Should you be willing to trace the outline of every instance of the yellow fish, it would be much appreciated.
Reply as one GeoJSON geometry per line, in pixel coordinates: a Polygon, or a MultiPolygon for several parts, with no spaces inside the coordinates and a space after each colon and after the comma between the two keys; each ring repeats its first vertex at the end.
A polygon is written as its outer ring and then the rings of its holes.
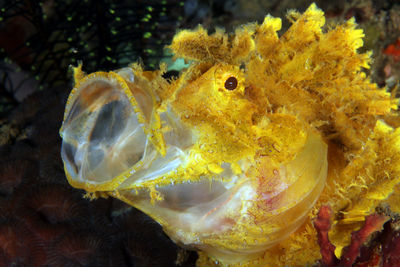
{"type": "Polygon", "coordinates": [[[322,30],[325,20],[322,12],[313,4],[302,15],[292,10],[288,16],[294,24],[280,38],[276,32],[281,28],[281,19],[267,16],[262,24],[254,23],[238,27],[232,35],[219,29],[211,36],[201,27],[191,31],[184,30],[177,33],[169,47],[176,57],[191,61],[176,80],[167,81],[161,76],[167,69],[162,64],[159,71],[145,71],[137,64],[115,71],[84,74],[80,66],[74,69],[75,85],[67,102],[61,134],[63,139],[62,156],[68,181],[72,186],[86,190],[92,197],[113,196],[134,206],[154,218],[174,241],[184,247],[201,251],[200,264],[244,265],[255,266],[302,266],[313,263],[320,257],[311,222],[321,204],[329,204],[336,215],[331,234],[338,253],[350,241],[343,235],[358,228],[366,216],[374,212],[375,207],[387,200],[400,178],[400,130],[394,128],[400,124],[396,112],[397,100],[371,82],[362,69],[369,67],[370,54],[357,54],[357,49],[362,46],[362,30],[357,29],[353,19],[328,31],[322,30]]]}

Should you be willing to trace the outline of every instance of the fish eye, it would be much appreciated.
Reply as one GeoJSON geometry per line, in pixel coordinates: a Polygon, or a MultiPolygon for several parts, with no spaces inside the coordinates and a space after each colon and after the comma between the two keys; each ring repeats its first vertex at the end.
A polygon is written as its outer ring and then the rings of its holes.
{"type": "Polygon", "coordinates": [[[225,82],[224,87],[228,90],[233,90],[237,88],[238,81],[237,80],[235,77],[229,77],[225,82]]]}

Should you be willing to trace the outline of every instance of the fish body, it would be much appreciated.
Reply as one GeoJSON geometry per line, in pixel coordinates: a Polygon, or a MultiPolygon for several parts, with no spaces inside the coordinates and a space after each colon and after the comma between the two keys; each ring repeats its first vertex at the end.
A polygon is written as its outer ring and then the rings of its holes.
{"type": "MultiPolygon", "coordinates": [[[[61,134],[63,138],[62,155],[68,180],[72,186],[84,189],[93,196],[113,196],[145,212],[162,225],[165,232],[177,243],[187,248],[201,250],[211,257],[225,264],[236,264],[261,257],[268,249],[281,244],[302,225],[307,224],[321,201],[327,202],[327,196],[337,197],[331,188],[335,170],[328,171],[328,163],[334,158],[343,158],[345,151],[358,151],[373,131],[379,116],[389,115],[396,106],[390,95],[365,79],[365,75],[360,69],[368,66],[369,55],[355,52],[362,45],[361,34],[352,20],[325,33],[320,29],[324,23],[323,12],[313,5],[303,14],[290,13],[295,20],[291,28],[280,39],[276,33],[281,27],[280,20],[267,16],[261,25],[251,24],[240,27],[230,36],[219,30],[211,36],[202,28],[177,33],[169,48],[178,56],[191,61],[190,66],[181,72],[178,78],[167,81],[161,77],[167,67],[162,65],[159,71],[145,71],[137,64],[116,71],[85,74],[78,65],[74,70],[75,85],[68,100],[61,134]],[[333,150],[338,142],[345,150],[333,150]]],[[[338,164],[336,171],[341,172],[347,166],[338,164]]],[[[348,220],[357,221],[356,217],[349,216],[348,220]]]]}

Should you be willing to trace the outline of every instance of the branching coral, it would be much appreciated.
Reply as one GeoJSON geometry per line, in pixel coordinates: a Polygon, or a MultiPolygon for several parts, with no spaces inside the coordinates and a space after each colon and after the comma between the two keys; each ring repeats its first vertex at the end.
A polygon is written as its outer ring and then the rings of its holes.
{"type": "Polygon", "coordinates": [[[319,211],[316,219],[314,222],[314,226],[317,232],[318,244],[320,246],[320,250],[322,258],[322,262],[324,266],[328,267],[333,266],[337,263],[337,259],[334,253],[335,246],[330,243],[328,233],[331,227],[330,218],[331,220],[331,209],[327,206],[322,206],[319,211]]]}
{"type": "Polygon", "coordinates": [[[219,29],[211,36],[201,27],[191,31],[183,30],[176,35],[169,47],[176,57],[191,61],[190,67],[169,83],[162,78],[165,66],[160,71],[146,72],[137,64],[114,72],[98,72],[86,75],[80,66],[74,69],[75,85],[68,100],[61,134],[63,138],[62,156],[68,180],[73,186],[85,189],[92,197],[113,196],[141,209],[160,223],[171,238],[182,245],[201,250],[198,265],[220,265],[263,266],[307,266],[320,259],[316,230],[311,225],[321,206],[330,205],[333,218],[330,229],[328,212],[323,208],[316,223],[321,243],[331,240],[330,250],[322,251],[323,259],[333,264],[341,255],[354,257],[361,244],[349,246],[352,231],[364,240],[372,232],[367,227],[374,224],[373,231],[384,223],[379,216],[376,224],[370,223],[378,205],[388,204],[395,210],[399,208],[398,199],[392,194],[400,179],[400,121],[396,110],[398,100],[372,82],[363,70],[369,68],[371,54],[356,51],[362,46],[363,31],[356,28],[354,19],[328,29],[323,28],[325,22],[324,13],[313,4],[302,14],[290,10],[288,17],[293,24],[280,38],[277,33],[281,26],[281,20],[267,16],[261,26],[255,23],[241,26],[230,36],[219,29]]]}
{"type": "Polygon", "coordinates": [[[383,225],[389,218],[389,217],[383,215],[373,214],[366,217],[364,226],[358,231],[352,233],[351,241],[350,245],[344,248],[340,261],[334,254],[335,247],[329,242],[328,232],[330,228],[330,219],[331,211],[328,206],[322,206],[314,223],[318,236],[318,243],[321,249],[322,261],[322,266],[328,267],[341,266],[352,266],[356,263],[356,259],[359,257],[361,248],[368,238],[375,232],[381,230],[383,225]]]}

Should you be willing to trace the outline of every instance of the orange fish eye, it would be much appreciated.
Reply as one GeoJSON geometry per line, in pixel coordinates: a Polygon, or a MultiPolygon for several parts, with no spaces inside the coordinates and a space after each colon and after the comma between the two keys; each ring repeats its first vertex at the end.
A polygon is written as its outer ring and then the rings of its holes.
{"type": "Polygon", "coordinates": [[[224,87],[228,90],[233,90],[237,88],[238,82],[236,78],[234,77],[229,77],[225,82],[224,87]]]}

